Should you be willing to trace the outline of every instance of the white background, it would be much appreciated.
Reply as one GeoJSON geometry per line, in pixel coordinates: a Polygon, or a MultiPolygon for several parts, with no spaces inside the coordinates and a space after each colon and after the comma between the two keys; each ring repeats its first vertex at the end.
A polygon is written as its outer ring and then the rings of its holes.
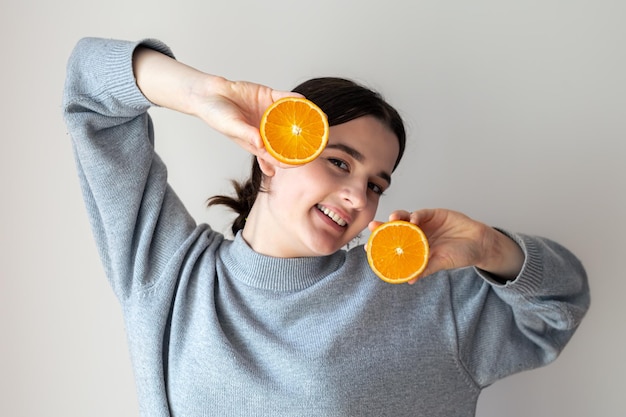
{"type": "MultiPolygon", "coordinates": [[[[353,78],[381,91],[405,117],[410,137],[407,153],[377,216],[383,220],[391,209],[441,206],[455,209],[495,226],[550,237],[568,246],[581,258],[588,271],[592,289],[592,309],[560,359],[548,367],[510,377],[485,390],[479,402],[478,416],[623,416],[625,406],[626,344],[625,295],[626,175],[626,3],[620,0],[432,1],[353,0],[269,1],[110,0],[106,2],[69,0],[1,0],[0,29],[3,43],[0,67],[0,193],[0,416],[134,416],[139,415],[120,311],[103,274],[88,225],[60,107],[66,60],[79,37],[95,36],[131,39],[157,37],[170,45],[180,60],[209,72],[287,89],[312,76],[335,75],[353,78]]],[[[225,231],[230,218],[218,209],[205,210],[204,201],[208,196],[229,191],[228,179],[247,173],[248,155],[191,117],[155,109],[158,149],[169,166],[171,182],[198,220],[225,231]]]]}

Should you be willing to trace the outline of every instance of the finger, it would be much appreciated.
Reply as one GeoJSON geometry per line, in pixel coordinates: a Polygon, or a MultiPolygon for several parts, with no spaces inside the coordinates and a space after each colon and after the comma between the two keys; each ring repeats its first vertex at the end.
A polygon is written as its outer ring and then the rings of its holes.
{"type": "Polygon", "coordinates": [[[378,227],[383,224],[383,222],[374,220],[372,220],[368,225],[368,229],[372,232],[378,227]]]}
{"type": "Polygon", "coordinates": [[[244,139],[249,143],[255,148],[259,150],[263,149],[264,151],[265,147],[258,128],[246,124],[246,130],[244,139]]]}
{"type": "Polygon", "coordinates": [[[409,221],[410,219],[410,214],[408,211],[404,210],[394,210],[389,216],[389,221],[402,220],[409,221]]]}
{"type": "Polygon", "coordinates": [[[447,270],[455,269],[460,267],[469,266],[469,264],[462,260],[461,260],[454,255],[449,253],[444,253],[440,251],[436,250],[435,252],[430,254],[427,266],[420,276],[422,277],[434,274],[440,271],[447,270]]]}
{"type": "Polygon", "coordinates": [[[435,209],[422,209],[414,211],[410,214],[410,221],[415,224],[418,225],[426,223],[435,216],[435,209]]]}
{"type": "Polygon", "coordinates": [[[209,117],[205,119],[207,124],[228,137],[237,142],[240,146],[244,147],[247,151],[254,153],[253,149],[260,149],[264,147],[260,134],[258,126],[251,125],[242,115],[238,114],[236,115],[227,115],[224,117],[209,117]]]}

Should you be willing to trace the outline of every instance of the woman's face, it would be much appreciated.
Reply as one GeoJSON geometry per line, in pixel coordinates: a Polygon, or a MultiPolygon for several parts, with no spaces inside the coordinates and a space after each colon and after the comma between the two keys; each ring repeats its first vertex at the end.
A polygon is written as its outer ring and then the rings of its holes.
{"type": "Polygon", "coordinates": [[[266,178],[265,188],[270,191],[259,194],[244,230],[244,238],[256,251],[270,256],[287,257],[317,256],[330,254],[340,249],[365,229],[376,213],[380,196],[390,185],[391,175],[399,150],[398,139],[390,129],[374,117],[365,116],[330,128],[329,141],[327,147],[317,159],[307,164],[293,168],[277,168],[271,177],[266,178]]]}

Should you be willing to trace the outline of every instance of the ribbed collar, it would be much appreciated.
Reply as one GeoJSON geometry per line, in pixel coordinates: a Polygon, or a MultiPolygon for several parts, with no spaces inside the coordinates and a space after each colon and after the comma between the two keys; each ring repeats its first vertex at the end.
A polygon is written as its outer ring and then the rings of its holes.
{"type": "Polygon", "coordinates": [[[239,232],[230,245],[222,245],[222,252],[221,257],[228,272],[232,277],[254,287],[267,290],[286,292],[297,291],[310,287],[338,269],[345,262],[345,251],[339,251],[329,256],[292,258],[279,258],[263,255],[256,252],[247,244],[239,232]]]}

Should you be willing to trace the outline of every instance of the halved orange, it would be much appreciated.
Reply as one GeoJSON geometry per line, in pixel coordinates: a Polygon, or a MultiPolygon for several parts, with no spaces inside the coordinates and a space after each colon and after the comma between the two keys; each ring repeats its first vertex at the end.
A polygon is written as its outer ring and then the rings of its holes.
{"type": "Polygon", "coordinates": [[[276,101],[266,109],[262,117],[260,125],[260,133],[267,150],[274,158],[281,162],[292,165],[299,165],[307,163],[315,159],[323,150],[328,142],[329,128],[327,116],[320,108],[308,99],[299,97],[286,97],[276,101]]]}
{"type": "Polygon", "coordinates": [[[396,284],[405,283],[419,276],[427,266],[429,254],[429,246],[427,238],[423,231],[416,225],[407,221],[397,220],[383,223],[372,232],[367,242],[367,259],[372,270],[379,278],[386,282],[396,284]]]}

